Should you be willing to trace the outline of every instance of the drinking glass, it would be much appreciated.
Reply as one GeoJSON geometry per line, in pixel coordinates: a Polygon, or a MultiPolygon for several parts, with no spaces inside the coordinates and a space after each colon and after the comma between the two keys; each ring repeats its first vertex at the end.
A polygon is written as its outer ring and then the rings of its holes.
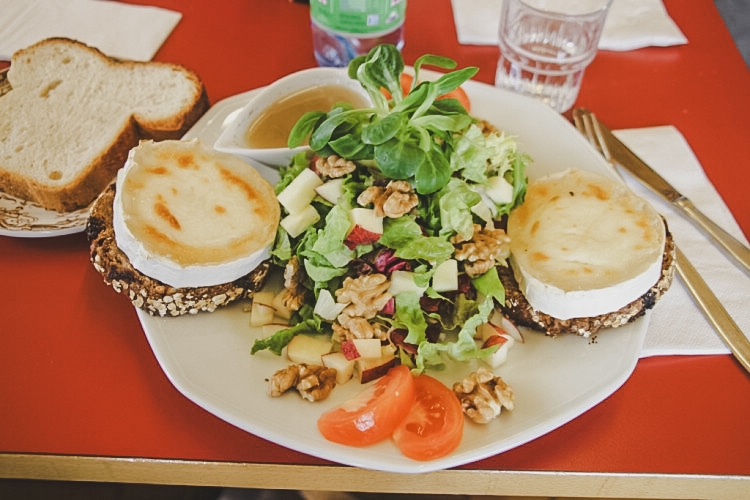
{"type": "Polygon", "coordinates": [[[495,82],[496,86],[540,99],[559,112],[564,112],[572,107],[579,92],[585,69],[595,57],[597,48],[611,0],[504,0],[499,27],[499,43],[500,53],[495,82]]]}

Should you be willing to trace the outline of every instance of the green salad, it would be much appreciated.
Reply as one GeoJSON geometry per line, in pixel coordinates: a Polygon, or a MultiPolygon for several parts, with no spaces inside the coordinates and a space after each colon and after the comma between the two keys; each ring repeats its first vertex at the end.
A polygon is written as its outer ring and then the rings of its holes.
{"type": "Polygon", "coordinates": [[[282,219],[272,253],[273,263],[284,269],[286,300],[293,312],[289,327],[254,343],[252,353],[267,349],[279,354],[296,334],[326,335],[339,347],[348,338],[378,338],[394,347],[397,359],[417,372],[444,367],[447,360],[466,361],[491,355],[497,347],[484,345],[475,339],[476,330],[489,319],[496,306],[504,302],[504,289],[496,271],[498,265],[507,265],[508,241],[502,228],[502,218],[523,201],[527,182],[525,171],[529,158],[517,150],[517,141],[470,115],[456,99],[441,98],[475,76],[477,68],[466,68],[445,73],[433,81],[419,81],[420,68],[425,64],[452,71],[456,62],[433,54],[420,57],[413,66],[414,80],[407,92],[402,91],[403,58],[393,45],[381,45],[349,63],[348,76],[359,81],[371,98],[372,107],[361,110],[341,102],[327,112],[308,112],[297,123],[289,137],[290,148],[309,142],[310,150],[297,155],[290,166],[283,168],[276,192],[282,207],[282,219]]]}

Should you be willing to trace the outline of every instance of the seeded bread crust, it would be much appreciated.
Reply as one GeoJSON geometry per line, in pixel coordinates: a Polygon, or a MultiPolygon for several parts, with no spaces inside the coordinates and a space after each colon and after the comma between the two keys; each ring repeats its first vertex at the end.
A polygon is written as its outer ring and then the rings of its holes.
{"type": "Polygon", "coordinates": [[[102,276],[105,282],[117,292],[128,296],[134,306],[144,310],[154,316],[178,316],[188,314],[196,314],[202,311],[211,312],[240,298],[249,298],[263,286],[270,266],[270,261],[265,261],[250,273],[230,283],[204,287],[176,288],[144,275],[132,267],[127,257],[117,246],[112,222],[115,185],[111,183],[94,203],[86,228],[86,232],[90,245],[90,259],[94,267],[102,276]]]}
{"type": "Polygon", "coordinates": [[[603,328],[613,328],[625,325],[634,321],[644,315],[647,310],[651,309],[672,284],[674,273],[675,247],[671,233],[667,230],[660,278],[649,290],[636,300],[613,312],[592,317],[576,318],[562,320],[536,310],[530,305],[521,291],[515,278],[511,266],[498,266],[499,276],[505,288],[505,303],[502,309],[508,317],[518,325],[542,331],[549,336],[556,336],[562,334],[573,334],[589,338],[603,328]]]}
{"type": "Polygon", "coordinates": [[[195,73],[179,65],[170,63],[127,61],[107,56],[95,48],[68,38],[50,38],[15,52],[7,77],[13,89],[2,97],[0,108],[0,190],[20,198],[32,201],[48,209],[67,212],[88,206],[113,178],[126,159],[129,150],[142,139],[180,139],[210,106],[203,83],[195,73]]]}

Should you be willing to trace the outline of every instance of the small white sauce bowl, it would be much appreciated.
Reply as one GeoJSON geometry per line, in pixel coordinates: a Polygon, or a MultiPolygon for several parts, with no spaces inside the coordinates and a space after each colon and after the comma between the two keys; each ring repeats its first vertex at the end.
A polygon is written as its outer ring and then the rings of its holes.
{"type": "Polygon", "coordinates": [[[276,102],[290,95],[311,87],[319,86],[334,85],[345,87],[362,96],[366,103],[371,103],[370,97],[357,80],[349,78],[346,68],[316,67],[299,71],[281,78],[266,87],[240,110],[219,136],[214,145],[215,150],[236,154],[241,157],[275,167],[288,165],[294,155],[309,148],[302,146],[292,149],[287,147],[273,148],[253,148],[248,145],[246,138],[247,130],[263,113],[270,106],[276,102]]]}

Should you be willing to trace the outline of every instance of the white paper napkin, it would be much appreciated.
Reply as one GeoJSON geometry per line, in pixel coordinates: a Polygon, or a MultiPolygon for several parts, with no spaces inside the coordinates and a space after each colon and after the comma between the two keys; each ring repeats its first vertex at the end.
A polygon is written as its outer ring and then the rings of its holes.
{"type": "MultiPolygon", "coordinates": [[[[684,44],[688,41],[668,14],[661,0],[614,0],[607,17],[599,46],[600,50],[626,51],[649,46],[666,46],[684,44]]],[[[497,45],[498,31],[502,0],[452,0],[452,5],[455,25],[459,42],[463,44],[476,45],[497,45]]]]}
{"type": "Polygon", "coordinates": [[[46,38],[55,36],[72,38],[95,47],[110,56],[141,61],[150,60],[181,18],[181,13],[154,7],[130,5],[112,1],[86,0],[0,0],[0,60],[10,60],[14,52],[46,38]]]}
{"type": "MultiPolygon", "coordinates": [[[[662,126],[614,131],[615,135],[692,202],[706,215],[744,243],[748,242],[731,213],[709,180],[687,142],[674,126],[662,126]]],[[[655,194],[626,172],[620,171],[627,185],[650,202],[667,220],[676,243],[698,271],[746,335],[750,334],[750,308],[747,301],[750,296],[750,279],[715,246],[689,221],[664,200],[655,194]]],[[[676,272],[673,285],[657,304],[653,310],[641,357],[676,354],[717,354],[730,352],[697,307],[676,272]]]]}

